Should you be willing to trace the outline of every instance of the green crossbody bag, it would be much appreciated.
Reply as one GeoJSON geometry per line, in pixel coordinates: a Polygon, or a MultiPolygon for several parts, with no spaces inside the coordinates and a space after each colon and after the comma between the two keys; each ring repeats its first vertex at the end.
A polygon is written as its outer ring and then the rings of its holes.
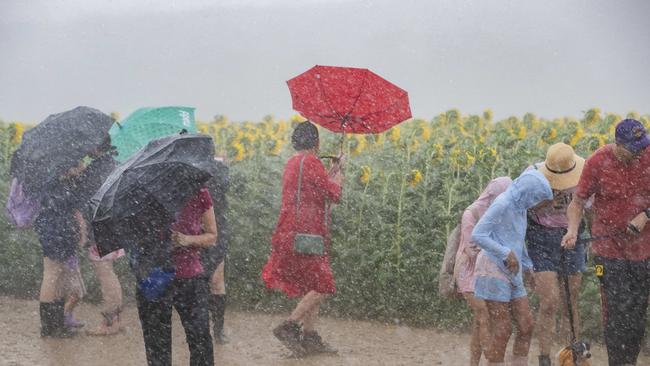
{"type": "MultiPolygon", "coordinates": [[[[324,255],[325,248],[324,247],[324,238],[320,235],[304,233],[296,233],[294,239],[293,248],[296,253],[307,255],[324,255]]],[[[303,167],[305,156],[302,156],[300,163],[298,182],[298,187],[296,197],[296,217],[297,219],[300,205],[300,199],[303,167]]]]}

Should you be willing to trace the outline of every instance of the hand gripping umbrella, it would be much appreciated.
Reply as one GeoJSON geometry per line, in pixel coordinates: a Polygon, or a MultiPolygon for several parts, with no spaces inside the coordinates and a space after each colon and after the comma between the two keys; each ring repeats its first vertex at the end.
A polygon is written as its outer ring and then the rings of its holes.
{"type": "MultiPolygon", "coordinates": [[[[99,252],[102,256],[117,249],[137,244],[141,245],[144,239],[164,233],[184,206],[214,174],[214,145],[211,137],[198,134],[186,134],[166,137],[153,141],[115,169],[108,177],[99,190],[91,200],[93,211],[92,227],[99,252]],[[153,234],[152,230],[161,230],[153,234]]],[[[152,248],[146,250],[166,252],[169,248],[152,248]]]]}
{"type": "Polygon", "coordinates": [[[398,124],[410,118],[411,114],[407,92],[384,79],[367,69],[324,66],[316,66],[293,78],[287,82],[292,98],[293,108],[306,118],[334,132],[367,134],[372,133],[381,133],[398,124]]]}

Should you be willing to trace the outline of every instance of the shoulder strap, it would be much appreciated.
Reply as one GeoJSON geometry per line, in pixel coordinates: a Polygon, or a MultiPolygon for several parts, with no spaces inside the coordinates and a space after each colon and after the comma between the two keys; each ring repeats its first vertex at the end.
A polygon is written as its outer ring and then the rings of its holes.
{"type": "Polygon", "coordinates": [[[303,154],[303,155],[300,161],[299,170],[298,183],[298,187],[296,193],[296,211],[298,210],[300,205],[301,185],[303,172],[303,168],[304,162],[306,155],[303,154]]]}

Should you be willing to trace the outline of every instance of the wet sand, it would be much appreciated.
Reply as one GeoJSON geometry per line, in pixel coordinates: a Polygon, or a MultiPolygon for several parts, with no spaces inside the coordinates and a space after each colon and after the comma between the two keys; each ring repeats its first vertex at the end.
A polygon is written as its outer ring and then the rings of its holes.
{"type": "MultiPolygon", "coordinates": [[[[271,329],[282,321],[282,316],[231,311],[227,311],[226,328],[231,340],[229,344],[215,347],[215,365],[301,365],[305,366],[354,365],[436,365],[465,366],[469,358],[467,350],[468,335],[432,329],[422,329],[378,323],[327,318],[321,319],[320,326],[322,336],[340,351],[338,356],[318,356],[299,360],[290,358],[279,342],[272,336],[271,329]]],[[[84,335],[70,340],[40,339],[38,302],[14,299],[9,297],[0,297],[0,365],[24,366],[31,365],[57,366],[86,365],[114,365],[125,366],[146,364],[140,327],[135,306],[131,304],[125,308],[126,331],[109,337],[92,337],[84,335]]],[[[178,316],[174,312],[173,327],[173,365],[188,365],[189,355],[178,316]]],[[[77,310],[77,318],[86,322],[91,327],[99,322],[99,308],[93,305],[83,304],[77,310]]],[[[594,344],[592,366],[607,365],[604,347],[594,344]]],[[[537,365],[536,341],[533,341],[529,365],[537,365]]],[[[650,357],[642,355],[638,365],[650,365],[650,357]]]]}

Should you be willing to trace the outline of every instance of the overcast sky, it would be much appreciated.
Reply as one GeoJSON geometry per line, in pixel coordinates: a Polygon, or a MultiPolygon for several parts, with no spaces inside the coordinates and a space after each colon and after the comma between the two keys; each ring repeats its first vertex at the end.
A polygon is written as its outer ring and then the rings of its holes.
{"type": "Polygon", "coordinates": [[[490,107],[498,118],[532,112],[544,117],[575,116],[593,106],[622,114],[630,110],[650,113],[650,1],[561,0],[497,1],[425,0],[421,1],[271,0],[177,0],[67,0],[0,0],[0,119],[37,122],[52,114],[80,105],[94,106],[105,112],[119,111],[123,118],[138,107],[176,104],[196,107],[196,117],[205,121],[217,114],[225,114],[232,120],[258,120],[268,113],[283,119],[294,114],[285,81],[317,64],[368,68],[408,91],[414,116],[428,118],[455,106],[465,113],[478,113],[490,107]]]}

